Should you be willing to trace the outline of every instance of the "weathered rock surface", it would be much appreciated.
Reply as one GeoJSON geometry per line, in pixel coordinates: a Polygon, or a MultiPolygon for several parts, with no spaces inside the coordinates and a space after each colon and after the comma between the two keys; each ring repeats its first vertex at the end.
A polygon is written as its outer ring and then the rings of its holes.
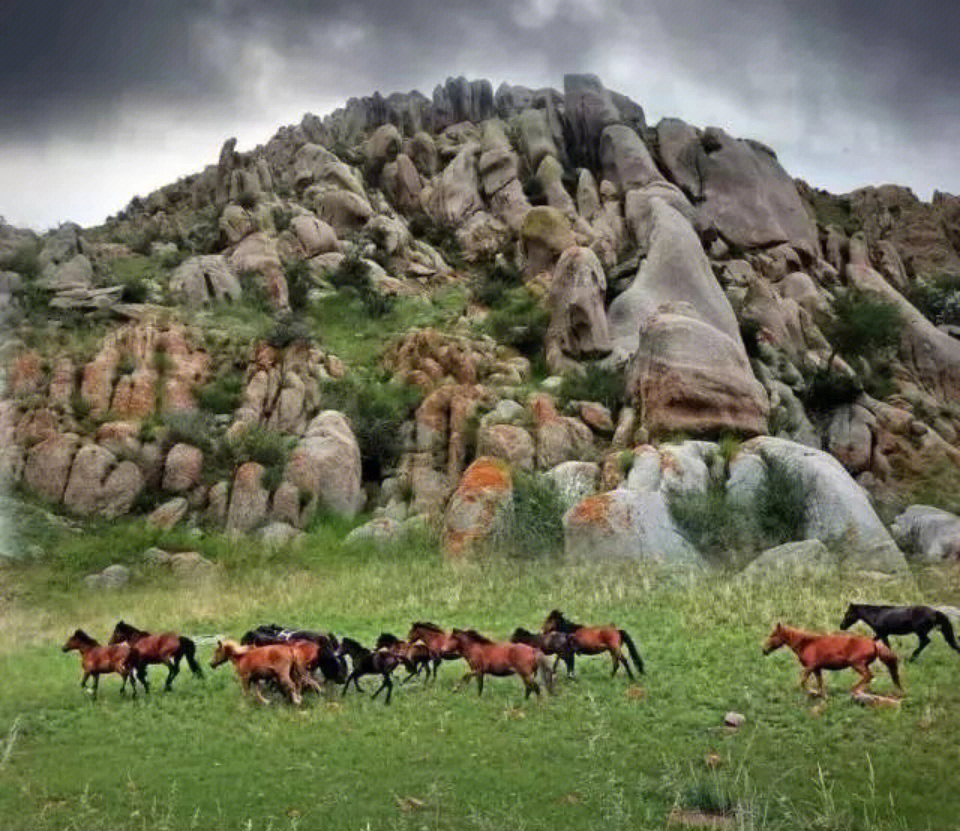
{"type": "Polygon", "coordinates": [[[602,265],[591,249],[572,246],[563,252],[555,268],[547,303],[551,315],[544,346],[545,358],[551,371],[560,372],[584,358],[593,359],[605,356],[611,351],[612,345],[604,307],[606,280],[602,265]]]}
{"type": "Polygon", "coordinates": [[[764,551],[753,560],[741,573],[742,577],[754,579],[759,578],[778,579],[799,575],[809,576],[828,573],[838,568],[838,558],[818,539],[813,539],[787,543],[764,551]]]}
{"type": "Polygon", "coordinates": [[[360,451],[354,434],[347,419],[337,411],[325,411],[316,416],[310,423],[303,438],[291,454],[284,476],[293,485],[309,494],[312,502],[311,509],[319,504],[339,513],[353,515],[362,508],[364,500],[362,488],[360,451]]]}
{"type": "Polygon", "coordinates": [[[935,564],[960,558],[960,517],[937,508],[923,505],[913,505],[895,518],[891,531],[894,537],[913,559],[925,564],[935,564]]]}
{"type": "Polygon", "coordinates": [[[241,296],[241,289],[238,279],[222,255],[206,255],[191,258],[182,263],[171,275],[169,286],[171,293],[181,301],[193,305],[201,305],[209,303],[226,301],[237,302],[241,296]]]}
{"type": "Polygon", "coordinates": [[[442,544],[449,557],[462,557],[488,540],[497,531],[512,494],[512,481],[509,470],[503,462],[487,457],[480,457],[468,467],[460,481],[448,505],[443,519],[442,544]]]}

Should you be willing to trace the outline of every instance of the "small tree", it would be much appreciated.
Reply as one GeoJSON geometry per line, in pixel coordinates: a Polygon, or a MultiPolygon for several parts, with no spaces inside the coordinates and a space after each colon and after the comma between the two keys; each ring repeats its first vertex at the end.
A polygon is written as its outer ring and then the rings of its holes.
{"type": "Polygon", "coordinates": [[[857,289],[850,289],[838,293],[833,307],[834,319],[826,325],[825,333],[832,345],[832,351],[827,365],[828,369],[838,354],[847,357],[869,355],[873,357],[885,356],[895,350],[899,342],[903,323],[899,308],[894,304],[857,289]]]}

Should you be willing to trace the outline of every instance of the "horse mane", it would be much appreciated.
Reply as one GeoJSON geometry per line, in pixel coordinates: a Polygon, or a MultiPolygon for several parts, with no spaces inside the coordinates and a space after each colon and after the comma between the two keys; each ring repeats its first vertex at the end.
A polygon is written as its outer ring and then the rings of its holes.
{"type": "Polygon", "coordinates": [[[99,642],[84,631],[84,630],[77,628],[72,637],[80,640],[91,646],[98,646],[99,642]]]}
{"type": "Polygon", "coordinates": [[[517,627],[514,631],[511,636],[511,640],[515,641],[519,638],[539,638],[536,634],[522,627],[517,627]]]}
{"type": "Polygon", "coordinates": [[[491,644],[495,642],[473,629],[466,629],[464,630],[456,630],[470,639],[476,642],[486,644],[491,644]]]}
{"type": "Polygon", "coordinates": [[[439,626],[431,622],[423,621],[418,621],[413,623],[411,628],[421,628],[429,630],[440,633],[443,633],[443,629],[439,626]]]}
{"type": "Polygon", "coordinates": [[[368,651],[359,641],[345,636],[340,641],[342,647],[348,650],[363,650],[364,652],[368,651]]]}
{"type": "Polygon", "coordinates": [[[382,632],[379,636],[376,642],[377,646],[379,647],[383,645],[395,645],[401,643],[401,640],[396,636],[388,632],[382,632]]]}

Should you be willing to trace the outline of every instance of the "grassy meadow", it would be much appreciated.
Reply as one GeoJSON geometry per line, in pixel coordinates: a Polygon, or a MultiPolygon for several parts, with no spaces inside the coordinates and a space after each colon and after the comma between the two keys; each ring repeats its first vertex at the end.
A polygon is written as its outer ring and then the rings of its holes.
{"type": "MultiPolygon", "coordinates": [[[[330,518],[314,526],[301,546],[272,552],[218,535],[162,534],[133,521],[49,529],[31,543],[47,553],[0,567],[0,829],[522,829],[665,828],[680,809],[727,812],[727,827],[777,829],[944,829],[957,827],[960,810],[960,659],[937,635],[918,663],[904,667],[907,696],[899,710],[863,709],[844,694],[856,678],[852,671],[827,675],[831,695],[824,704],[806,700],[797,688],[798,664],[787,650],[763,658],[759,644],[777,618],[810,628],[835,629],[847,601],[959,603],[960,575],[950,572],[910,579],[853,583],[838,576],[749,585],[727,577],[678,578],[623,563],[581,564],[489,556],[481,562],[445,563],[431,539],[411,540],[387,549],[347,549],[340,543],[351,524],[330,518]],[[357,694],[308,696],[300,711],[278,702],[266,708],[243,699],[230,667],[208,669],[213,637],[271,621],[325,628],[369,642],[385,629],[404,636],[411,620],[425,618],[505,637],[518,624],[534,629],[554,606],[580,621],[616,622],[632,634],[648,667],[636,685],[620,674],[611,680],[607,657],[579,658],[579,683],[558,675],[557,695],[524,701],[518,679],[489,679],[481,699],[473,686],[456,692],[463,664],[446,662],[435,685],[397,686],[391,707],[357,694]],[[102,678],[97,702],[80,691],[78,657],[59,648],[77,625],[104,640],[119,617],[151,629],[176,628],[197,639],[206,679],[198,682],[184,669],[170,694],[160,692],[165,670],[152,669],[154,692],[147,698],[120,698],[118,678],[102,678]],[[89,591],[80,577],[113,561],[132,563],[154,543],[199,550],[220,564],[215,576],[188,582],[143,570],[123,590],[89,591]],[[729,709],[745,714],[745,724],[733,733],[721,726],[729,709]]],[[[892,688],[885,673],[873,683],[877,693],[892,688]]],[[[914,639],[896,644],[905,655],[914,639]]]]}

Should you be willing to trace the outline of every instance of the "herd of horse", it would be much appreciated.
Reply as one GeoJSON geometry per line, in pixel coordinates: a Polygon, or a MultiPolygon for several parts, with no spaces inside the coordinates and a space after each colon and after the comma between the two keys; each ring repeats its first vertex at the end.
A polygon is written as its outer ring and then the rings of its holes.
{"type": "MultiPolygon", "coordinates": [[[[325,684],[341,685],[344,696],[352,684],[361,693],[360,678],[377,675],[381,682],[372,698],[385,691],[385,703],[390,704],[393,688],[392,674],[402,666],[407,672],[401,684],[425,674],[425,681],[434,680],[443,661],[465,660],[468,670],[457,687],[475,678],[481,695],[485,677],[519,676],[525,687],[525,697],[542,694],[539,681],[552,693],[555,670],[562,660],[570,678],[576,678],[576,656],[610,655],[613,676],[622,666],[632,681],[634,676],[625,648],[638,674],[644,672],[644,663],[629,633],[615,625],[584,625],[569,620],[558,610],[551,611],[537,633],[518,627],[508,641],[495,642],[473,629],[445,630],[431,622],[414,622],[405,639],[383,632],[371,649],[353,639],[319,631],[288,629],[275,624],[262,625],[245,633],[240,640],[218,639],[210,664],[213,669],[230,661],[244,693],[266,704],[262,686],[267,682],[280,690],[293,704],[300,705],[304,689],[320,692],[319,675],[325,684]]],[[[879,659],[887,668],[896,687],[902,691],[897,656],[890,647],[889,636],[916,634],[920,642],[908,660],[915,660],[930,642],[929,633],[937,627],[950,647],[960,652],[949,618],[941,611],[925,606],[886,606],[850,604],[839,628],[844,631],[860,620],[873,629],[874,637],[844,632],[820,634],[777,623],[764,643],[764,655],[786,646],[793,651],[802,667],[800,685],[809,695],[825,695],[822,671],[852,668],[861,676],[850,692],[866,691],[873,676],[870,666],[879,659]],[[817,680],[816,691],[807,687],[811,675],[817,680]]],[[[102,645],[78,628],[61,649],[80,652],[83,689],[91,677],[94,698],[101,674],[116,673],[122,678],[121,695],[129,682],[135,698],[138,684],[149,694],[148,666],[166,665],[165,691],[170,689],[184,659],[195,676],[203,678],[193,640],[174,632],[152,634],[119,621],[107,645],[102,645]]]]}

